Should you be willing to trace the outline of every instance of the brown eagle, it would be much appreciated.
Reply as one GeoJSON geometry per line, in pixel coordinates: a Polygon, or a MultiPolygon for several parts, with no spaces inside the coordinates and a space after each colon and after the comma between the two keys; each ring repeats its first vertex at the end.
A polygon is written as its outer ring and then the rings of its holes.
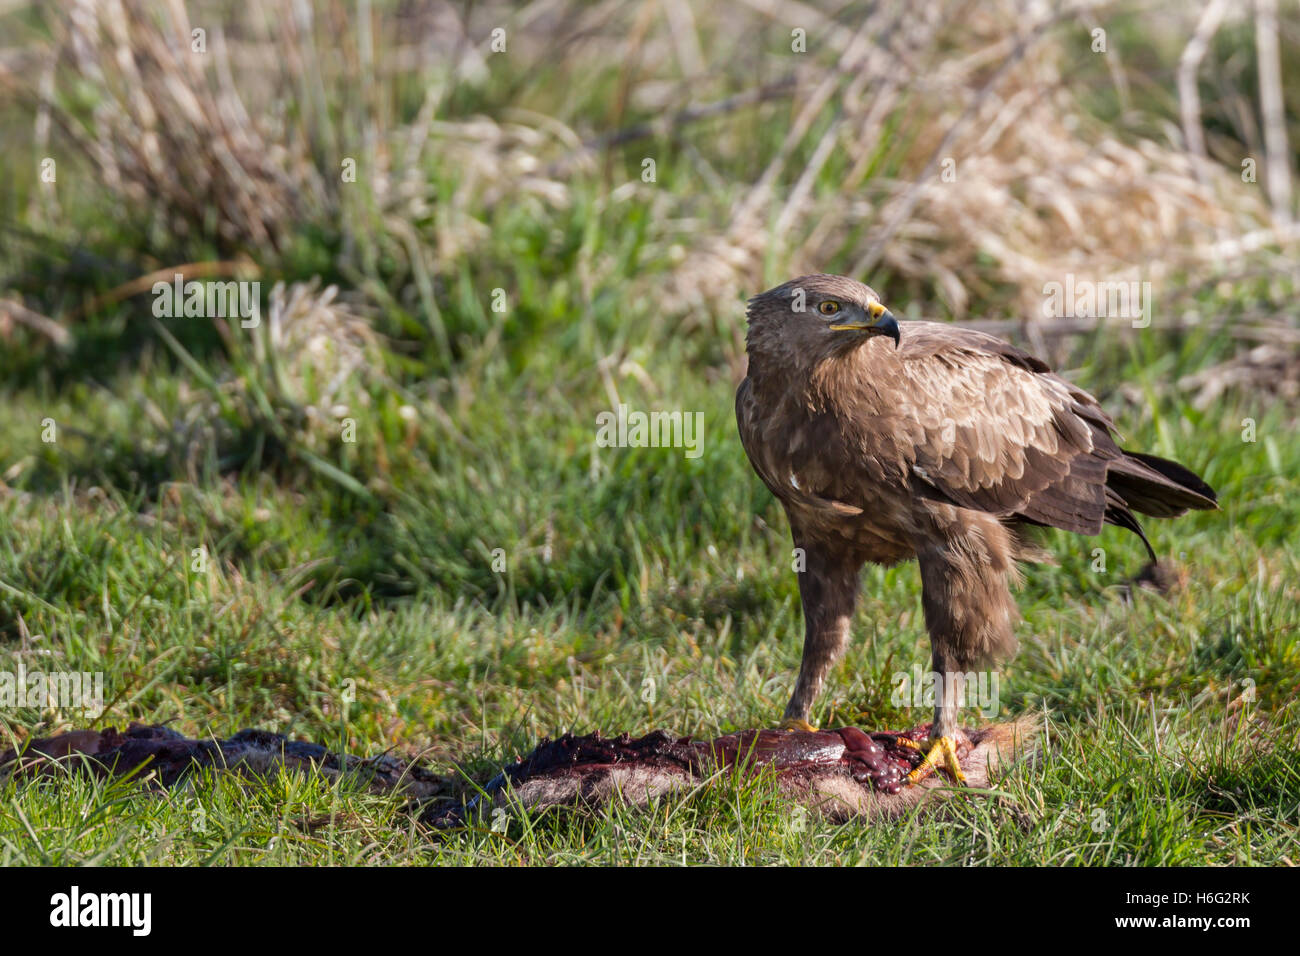
{"type": "Polygon", "coordinates": [[[843,276],[820,274],[797,278],[750,299],[748,310],[748,374],[736,393],[736,412],[741,440],[754,469],[783,506],[805,563],[798,583],[806,626],[802,663],[782,726],[805,729],[816,694],[847,640],[864,562],[888,565],[915,557],[920,567],[924,616],[931,640],[934,673],[943,677],[925,760],[909,779],[915,782],[942,765],[960,782],[959,754],[967,745],[956,722],[962,675],[1015,652],[1017,611],[1010,590],[1020,560],[1032,560],[1037,551],[1022,537],[1025,526],[1051,526],[1094,536],[1108,523],[1139,534],[1154,564],[1157,559],[1133,512],[1164,518],[1216,507],[1215,491],[1181,464],[1118,447],[1113,423],[1093,397],[1052,372],[1043,361],[989,334],[931,322],[895,320],[871,288],[843,276]]]}

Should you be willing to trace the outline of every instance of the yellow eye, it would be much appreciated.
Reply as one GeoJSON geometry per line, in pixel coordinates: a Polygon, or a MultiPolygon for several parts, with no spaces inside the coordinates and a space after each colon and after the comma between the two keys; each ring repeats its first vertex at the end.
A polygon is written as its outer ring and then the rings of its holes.
{"type": "Polygon", "coordinates": [[[820,313],[827,316],[837,314],[840,309],[840,304],[832,300],[828,300],[820,303],[818,307],[820,313]]]}

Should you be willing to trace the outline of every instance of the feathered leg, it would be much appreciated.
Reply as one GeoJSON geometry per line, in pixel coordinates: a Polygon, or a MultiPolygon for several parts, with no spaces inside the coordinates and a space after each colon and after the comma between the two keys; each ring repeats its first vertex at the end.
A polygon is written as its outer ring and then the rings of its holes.
{"type": "Polygon", "coordinates": [[[781,726],[785,729],[816,730],[808,721],[812,707],[830,668],[842,654],[847,642],[859,585],[859,573],[863,562],[856,558],[834,553],[819,545],[803,540],[796,533],[795,544],[804,551],[805,567],[799,574],[799,587],[805,623],[805,636],[800,670],[792,696],[786,708],[781,726]]]}
{"type": "Polygon", "coordinates": [[[978,667],[987,666],[996,658],[1013,654],[1016,646],[1013,629],[1018,616],[1009,585],[1017,575],[1014,560],[1016,545],[1013,535],[995,519],[978,513],[944,506],[933,515],[931,525],[917,550],[923,585],[922,604],[932,647],[932,665],[940,686],[924,763],[909,775],[909,782],[919,782],[942,765],[957,782],[965,782],[960,767],[961,751],[970,747],[958,725],[958,710],[964,699],[964,675],[978,667]]]}

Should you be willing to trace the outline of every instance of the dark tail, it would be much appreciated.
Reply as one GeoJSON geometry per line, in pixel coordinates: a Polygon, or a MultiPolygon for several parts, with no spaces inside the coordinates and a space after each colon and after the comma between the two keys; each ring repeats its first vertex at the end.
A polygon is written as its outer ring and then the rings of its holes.
{"type": "Polygon", "coordinates": [[[1124,456],[1110,463],[1107,474],[1107,506],[1104,519],[1107,523],[1133,531],[1141,538],[1154,564],[1159,562],[1133,511],[1156,517],[1177,517],[1191,510],[1208,510],[1217,508],[1217,496],[1213,489],[1198,476],[1180,464],[1154,456],[1125,450],[1124,456]]]}

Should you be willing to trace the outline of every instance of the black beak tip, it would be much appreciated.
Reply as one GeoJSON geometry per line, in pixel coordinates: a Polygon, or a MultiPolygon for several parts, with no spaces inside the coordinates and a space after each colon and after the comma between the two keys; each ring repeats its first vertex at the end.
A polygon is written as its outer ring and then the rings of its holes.
{"type": "Polygon", "coordinates": [[[877,327],[881,334],[888,335],[895,343],[895,348],[898,348],[901,338],[901,331],[896,319],[890,314],[886,313],[881,319],[877,327]]]}

